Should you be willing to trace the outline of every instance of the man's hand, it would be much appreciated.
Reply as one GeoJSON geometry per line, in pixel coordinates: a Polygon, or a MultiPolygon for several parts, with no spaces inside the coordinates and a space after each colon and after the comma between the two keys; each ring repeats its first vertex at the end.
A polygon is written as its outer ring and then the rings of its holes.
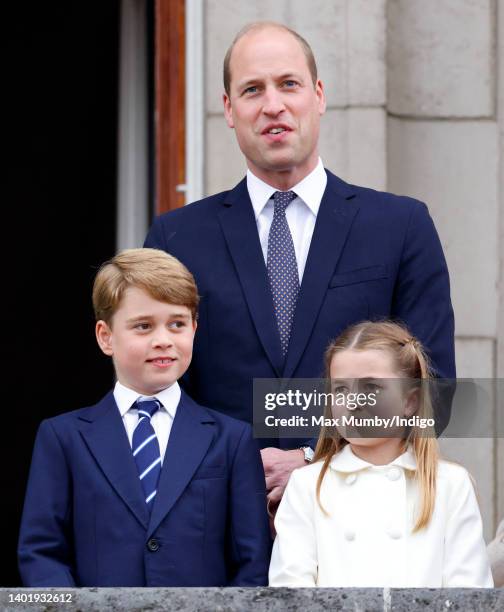
{"type": "Polygon", "coordinates": [[[274,512],[280,501],[291,473],[293,470],[306,464],[303,451],[301,449],[287,450],[282,450],[272,447],[261,449],[261,455],[266,478],[266,485],[269,511],[274,512]]]}

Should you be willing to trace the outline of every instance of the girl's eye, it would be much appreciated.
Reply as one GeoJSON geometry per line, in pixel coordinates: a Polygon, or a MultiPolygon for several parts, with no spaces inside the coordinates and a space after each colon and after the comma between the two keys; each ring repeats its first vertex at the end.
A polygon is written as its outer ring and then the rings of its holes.
{"type": "Polygon", "coordinates": [[[378,393],[381,388],[380,386],[374,383],[367,383],[363,385],[363,391],[366,393],[378,393]]]}
{"type": "Polygon", "coordinates": [[[344,394],[348,392],[348,388],[345,386],[342,385],[335,387],[333,392],[336,394],[344,394]]]}

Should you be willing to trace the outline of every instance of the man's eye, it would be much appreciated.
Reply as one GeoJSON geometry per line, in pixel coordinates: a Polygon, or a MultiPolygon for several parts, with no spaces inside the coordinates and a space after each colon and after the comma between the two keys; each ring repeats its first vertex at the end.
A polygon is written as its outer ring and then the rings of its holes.
{"type": "Polygon", "coordinates": [[[257,92],[258,90],[257,86],[249,86],[251,87],[247,87],[244,91],[245,94],[252,94],[257,92]]]}
{"type": "Polygon", "coordinates": [[[297,86],[297,82],[293,80],[288,80],[284,81],[284,86],[286,86],[288,88],[292,88],[296,86],[297,86]]]}

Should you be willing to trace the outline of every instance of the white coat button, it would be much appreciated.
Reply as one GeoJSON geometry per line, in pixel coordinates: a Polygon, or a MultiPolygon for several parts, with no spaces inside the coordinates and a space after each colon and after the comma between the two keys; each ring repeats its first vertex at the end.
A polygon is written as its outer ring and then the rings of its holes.
{"type": "Polygon", "coordinates": [[[393,467],[388,470],[387,475],[387,476],[391,481],[395,481],[399,479],[401,475],[399,468],[395,467],[393,467]]]}
{"type": "Polygon", "coordinates": [[[347,530],[344,535],[346,540],[349,541],[353,541],[355,538],[355,532],[351,530],[347,530]]]}
{"type": "Polygon", "coordinates": [[[356,474],[350,474],[346,477],[345,481],[347,485],[353,485],[357,478],[356,474]]]}
{"type": "Polygon", "coordinates": [[[388,533],[389,537],[396,540],[401,538],[402,537],[402,533],[397,529],[392,528],[388,530],[388,533]]]}

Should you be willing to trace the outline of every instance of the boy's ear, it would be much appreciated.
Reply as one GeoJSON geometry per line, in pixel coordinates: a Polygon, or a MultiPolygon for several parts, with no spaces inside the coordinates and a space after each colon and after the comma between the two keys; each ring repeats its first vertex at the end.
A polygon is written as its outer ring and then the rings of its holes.
{"type": "Polygon", "coordinates": [[[196,330],[198,326],[197,320],[194,317],[192,321],[193,328],[193,332],[196,332],[196,330]]]}
{"type": "Polygon", "coordinates": [[[112,341],[112,331],[107,323],[103,320],[99,320],[96,324],[95,331],[97,342],[99,346],[103,353],[109,356],[113,356],[112,341]]]}
{"type": "Polygon", "coordinates": [[[407,393],[404,406],[404,417],[410,417],[416,414],[419,408],[420,389],[416,388],[417,389],[412,389],[407,393]]]}

